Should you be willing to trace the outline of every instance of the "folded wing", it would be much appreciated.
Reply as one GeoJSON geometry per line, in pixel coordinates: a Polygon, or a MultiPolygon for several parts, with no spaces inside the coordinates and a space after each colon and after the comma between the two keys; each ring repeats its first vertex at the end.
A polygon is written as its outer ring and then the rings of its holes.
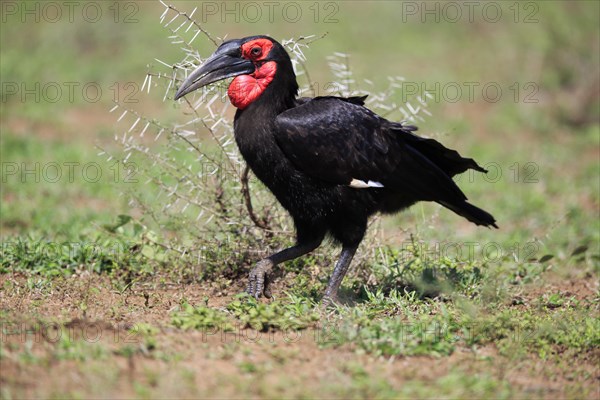
{"type": "Polygon", "coordinates": [[[385,120],[361,105],[360,98],[345,99],[336,97],[317,97],[284,112],[276,118],[276,140],[288,159],[300,170],[314,178],[334,184],[349,185],[358,181],[366,183],[369,188],[383,188],[393,191],[407,191],[419,199],[451,203],[467,199],[450,177],[471,167],[484,172],[473,160],[460,157],[456,151],[448,149],[433,139],[421,138],[411,133],[416,128],[385,120]]]}

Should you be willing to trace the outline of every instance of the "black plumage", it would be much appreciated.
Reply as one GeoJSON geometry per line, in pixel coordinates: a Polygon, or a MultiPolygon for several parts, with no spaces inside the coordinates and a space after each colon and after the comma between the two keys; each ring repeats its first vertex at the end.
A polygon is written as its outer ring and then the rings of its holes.
{"type": "Polygon", "coordinates": [[[176,99],[206,84],[236,75],[229,89],[230,98],[238,108],[234,121],[235,138],[240,151],[253,172],[271,191],[293,219],[296,228],[297,244],[258,262],[250,274],[249,293],[257,297],[263,294],[270,298],[269,274],[274,266],[312,251],[329,235],[342,245],[342,253],[331,278],[325,296],[331,300],[335,300],[339,286],[365,233],[369,216],[377,212],[392,213],[406,208],[419,201],[434,201],[478,225],[497,227],[494,219],[489,213],[468,203],[466,197],[451,178],[469,169],[485,172],[473,159],[463,157],[434,140],[414,135],[415,127],[385,120],[364,106],[365,97],[335,97],[297,98],[298,87],[290,59],[282,46],[268,36],[254,36],[223,43],[209,60],[192,73],[176,94],[176,99]]]}

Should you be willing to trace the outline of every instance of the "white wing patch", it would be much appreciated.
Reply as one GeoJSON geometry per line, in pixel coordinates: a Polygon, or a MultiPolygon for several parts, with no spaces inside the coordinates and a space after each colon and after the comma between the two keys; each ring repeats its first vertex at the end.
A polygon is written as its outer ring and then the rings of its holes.
{"type": "Polygon", "coordinates": [[[370,180],[366,182],[362,180],[354,179],[353,178],[349,185],[350,187],[359,189],[372,188],[382,188],[385,186],[379,182],[370,180]]]}

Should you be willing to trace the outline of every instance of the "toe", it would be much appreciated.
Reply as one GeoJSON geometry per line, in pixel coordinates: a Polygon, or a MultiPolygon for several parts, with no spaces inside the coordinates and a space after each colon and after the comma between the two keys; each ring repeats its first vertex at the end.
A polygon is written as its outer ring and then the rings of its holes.
{"type": "Polygon", "coordinates": [[[322,307],[326,309],[329,308],[335,308],[338,302],[338,300],[337,296],[333,296],[329,295],[326,294],[322,300],[322,307]]]}
{"type": "Polygon", "coordinates": [[[255,294],[256,281],[255,278],[254,271],[252,271],[249,275],[248,281],[247,292],[249,295],[254,296],[255,294]]]}
{"type": "Polygon", "coordinates": [[[263,278],[261,272],[255,269],[250,272],[249,277],[249,281],[247,291],[248,294],[258,299],[259,299],[263,290],[263,278]]]}
{"type": "Polygon", "coordinates": [[[266,298],[272,298],[272,293],[270,287],[270,282],[268,278],[267,276],[265,279],[263,294],[266,298]]]}

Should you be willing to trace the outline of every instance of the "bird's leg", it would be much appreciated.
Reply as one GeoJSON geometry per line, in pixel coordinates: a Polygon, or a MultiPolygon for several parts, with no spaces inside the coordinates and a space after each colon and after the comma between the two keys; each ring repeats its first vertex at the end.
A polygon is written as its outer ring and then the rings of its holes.
{"type": "Polygon", "coordinates": [[[294,259],[310,252],[320,245],[322,238],[300,243],[292,247],[283,250],[259,261],[249,275],[249,282],[247,290],[248,294],[258,299],[262,295],[268,298],[272,297],[269,285],[269,274],[275,265],[283,262],[294,259]]]}
{"type": "Polygon", "coordinates": [[[328,305],[337,301],[337,293],[342,281],[346,274],[358,246],[344,246],[341,255],[335,267],[327,287],[323,301],[324,304],[328,305]]]}
{"type": "Polygon", "coordinates": [[[270,258],[266,258],[259,261],[249,274],[249,280],[247,289],[247,293],[258,299],[263,293],[266,298],[271,298],[272,296],[269,286],[270,282],[268,276],[275,264],[270,258]]]}

